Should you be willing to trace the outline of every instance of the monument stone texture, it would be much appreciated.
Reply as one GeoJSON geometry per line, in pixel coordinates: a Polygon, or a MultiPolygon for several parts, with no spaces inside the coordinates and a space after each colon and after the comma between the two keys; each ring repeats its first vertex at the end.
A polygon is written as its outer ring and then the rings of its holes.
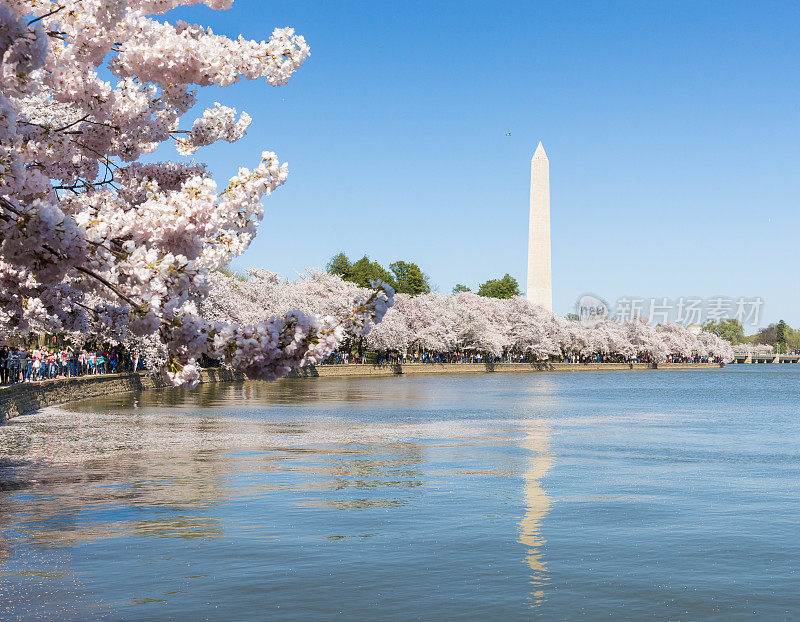
{"type": "Polygon", "coordinates": [[[549,160],[540,141],[531,162],[530,214],[529,219],[529,237],[527,279],[527,297],[529,301],[548,310],[552,310],[551,260],[550,215],[549,160]]]}

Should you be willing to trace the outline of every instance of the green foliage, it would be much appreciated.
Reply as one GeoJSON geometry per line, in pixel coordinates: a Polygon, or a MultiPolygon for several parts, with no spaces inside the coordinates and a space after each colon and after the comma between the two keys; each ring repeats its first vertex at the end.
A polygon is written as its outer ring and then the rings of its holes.
{"type": "Polygon", "coordinates": [[[756,344],[765,344],[774,346],[782,352],[800,349],[800,330],[796,330],[790,327],[785,321],[781,320],[768,326],[749,338],[750,342],[756,344]]]}
{"type": "Polygon", "coordinates": [[[371,261],[366,255],[352,264],[353,271],[352,278],[346,279],[356,283],[361,286],[367,288],[371,287],[370,281],[380,280],[389,284],[397,290],[397,284],[392,275],[388,272],[376,261],[371,261]]]}
{"type": "Polygon", "coordinates": [[[711,320],[706,321],[702,326],[702,330],[716,335],[728,341],[734,345],[742,343],[746,341],[742,324],[738,319],[722,319],[717,321],[711,320]]]}
{"type": "Polygon", "coordinates": [[[390,264],[388,271],[376,261],[371,261],[367,255],[352,263],[345,253],[340,252],[331,259],[327,265],[327,272],[338,275],[347,281],[355,283],[363,287],[370,287],[370,280],[380,280],[390,285],[399,293],[414,295],[429,293],[431,289],[428,278],[416,263],[399,260],[390,264]]]}
{"type": "Polygon", "coordinates": [[[787,340],[787,331],[788,327],[784,320],[780,320],[776,326],[775,332],[776,334],[776,345],[780,352],[786,352],[787,340]]]}
{"type": "Polygon", "coordinates": [[[352,263],[344,253],[339,253],[333,257],[327,265],[327,269],[329,273],[336,274],[340,276],[345,280],[367,288],[371,287],[370,280],[380,280],[387,283],[396,289],[396,281],[378,262],[370,261],[369,257],[365,255],[360,259],[352,263]]]}
{"type": "Polygon", "coordinates": [[[793,329],[787,325],[786,344],[787,351],[796,350],[800,350],[800,330],[793,329]]]}
{"type": "Polygon", "coordinates": [[[429,293],[431,289],[427,278],[416,263],[407,262],[399,260],[392,263],[389,267],[395,278],[396,284],[395,290],[399,293],[404,293],[414,295],[429,293]]]}
{"type": "Polygon", "coordinates": [[[507,273],[500,279],[495,279],[489,280],[481,285],[478,291],[478,295],[488,297],[506,299],[520,295],[519,285],[517,281],[507,273]]]}
{"type": "Polygon", "coordinates": [[[329,261],[326,268],[329,273],[338,275],[347,281],[347,275],[352,274],[352,265],[345,253],[340,252],[329,261]]]}
{"type": "MultiPolygon", "coordinates": [[[[366,255],[353,263],[343,251],[331,258],[327,265],[327,271],[363,287],[370,287],[370,280],[381,280],[389,284],[399,293],[414,295],[429,293],[431,289],[429,278],[415,262],[399,260],[390,263],[388,271],[376,261],[372,261],[366,255]]],[[[509,298],[520,295],[518,282],[508,274],[501,278],[490,280],[480,286],[478,295],[497,298],[509,298]]],[[[453,294],[472,291],[467,285],[459,284],[453,288],[453,294]]]]}
{"type": "Polygon", "coordinates": [[[566,317],[568,321],[576,322],[580,320],[580,318],[578,314],[572,313],[568,313],[566,317]]]}

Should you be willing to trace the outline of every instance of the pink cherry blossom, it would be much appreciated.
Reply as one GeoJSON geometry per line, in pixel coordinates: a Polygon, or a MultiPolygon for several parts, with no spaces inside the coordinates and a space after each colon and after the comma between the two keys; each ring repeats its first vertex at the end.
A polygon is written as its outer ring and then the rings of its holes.
{"type": "MultiPolygon", "coordinates": [[[[348,330],[366,334],[392,304],[392,292],[381,285],[356,297],[332,319],[283,308],[267,321],[228,325],[201,316],[198,305],[208,293],[213,272],[244,251],[256,235],[264,213],[261,201],[287,181],[288,168],[273,152],[264,151],[254,169],[242,168],[225,184],[218,186],[204,165],[191,162],[140,162],[164,142],[174,141],[178,154],[189,155],[220,140],[232,142],[244,136],[252,118],[218,102],[185,127],[182,121],[196,103],[198,86],[229,86],[243,79],[263,79],[268,85],[284,85],[311,54],[306,41],[291,28],[276,28],[267,40],[257,41],[221,36],[199,25],[155,19],[177,6],[198,4],[200,0],[0,0],[0,281],[0,337],[31,330],[65,331],[77,335],[90,331],[146,350],[165,363],[165,372],[175,383],[192,384],[197,380],[196,362],[204,353],[218,356],[261,377],[279,377],[292,366],[315,360],[337,346],[348,330]]],[[[215,11],[230,8],[231,0],[207,0],[203,3],[215,11]]]]}

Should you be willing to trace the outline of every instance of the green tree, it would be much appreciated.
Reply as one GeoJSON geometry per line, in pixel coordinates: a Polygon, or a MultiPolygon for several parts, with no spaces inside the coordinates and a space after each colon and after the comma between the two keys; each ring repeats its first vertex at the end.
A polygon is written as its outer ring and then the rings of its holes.
{"type": "Polygon", "coordinates": [[[339,276],[348,281],[352,274],[352,265],[348,257],[344,252],[341,252],[331,258],[327,265],[327,270],[330,274],[334,274],[339,276]]]}
{"type": "Polygon", "coordinates": [[[712,320],[708,320],[702,325],[702,329],[707,332],[712,333],[728,341],[734,345],[742,343],[746,341],[742,324],[738,319],[721,319],[716,321],[712,320]]]}
{"type": "Polygon", "coordinates": [[[568,321],[576,322],[580,320],[580,316],[578,314],[572,313],[568,313],[566,317],[568,321]]]}
{"type": "Polygon", "coordinates": [[[460,292],[469,292],[472,290],[467,286],[462,284],[458,284],[453,288],[452,292],[453,294],[457,294],[460,292]]]}
{"type": "Polygon", "coordinates": [[[370,281],[380,280],[388,284],[397,290],[397,284],[392,275],[388,272],[376,261],[371,261],[366,255],[352,264],[353,271],[352,278],[347,279],[363,287],[371,287],[370,281]]]}
{"type": "Polygon", "coordinates": [[[776,324],[772,323],[766,327],[749,337],[749,341],[754,344],[760,344],[775,345],[777,340],[776,329],[776,324]]]}
{"type": "Polygon", "coordinates": [[[492,279],[480,285],[478,292],[479,296],[507,299],[520,295],[519,285],[517,281],[507,273],[500,279],[492,279]]]}
{"type": "Polygon", "coordinates": [[[781,320],[780,322],[771,324],[761,330],[748,338],[749,342],[755,344],[766,344],[778,347],[783,351],[796,350],[800,349],[800,330],[796,330],[781,320]]]}
{"type": "Polygon", "coordinates": [[[787,331],[788,327],[784,320],[780,320],[776,326],[775,332],[776,338],[776,346],[779,352],[787,352],[787,331]]]}
{"type": "Polygon", "coordinates": [[[414,295],[429,293],[431,290],[427,277],[415,263],[399,260],[392,263],[389,267],[395,278],[397,285],[395,290],[399,293],[404,293],[414,295]]]}
{"type": "Polygon", "coordinates": [[[787,351],[791,351],[800,350],[800,330],[793,329],[787,325],[786,330],[786,341],[787,351]]]}
{"type": "Polygon", "coordinates": [[[352,263],[344,253],[339,253],[332,258],[327,265],[327,269],[329,273],[339,275],[345,280],[367,288],[371,287],[370,280],[380,280],[388,284],[397,290],[397,283],[392,274],[388,272],[376,261],[370,261],[369,257],[365,255],[360,259],[352,263]]]}

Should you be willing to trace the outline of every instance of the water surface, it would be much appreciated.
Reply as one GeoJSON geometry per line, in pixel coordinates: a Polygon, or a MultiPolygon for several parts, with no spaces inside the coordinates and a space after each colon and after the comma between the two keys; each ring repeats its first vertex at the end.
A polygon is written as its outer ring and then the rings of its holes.
{"type": "Polygon", "coordinates": [[[0,619],[247,619],[448,620],[601,619],[800,618],[800,365],[747,366],[719,370],[513,374],[288,380],[277,383],[234,383],[95,398],[16,419],[0,429],[3,482],[18,489],[0,493],[0,619]]]}

